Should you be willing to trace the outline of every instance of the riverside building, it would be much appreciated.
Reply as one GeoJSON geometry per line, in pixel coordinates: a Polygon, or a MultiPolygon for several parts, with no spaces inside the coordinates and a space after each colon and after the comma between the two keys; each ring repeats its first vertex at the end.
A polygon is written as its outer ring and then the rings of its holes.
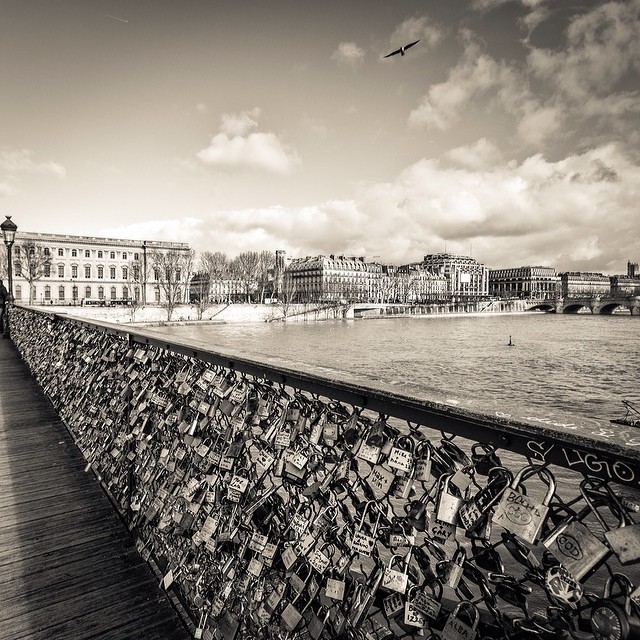
{"type": "Polygon", "coordinates": [[[442,276],[446,282],[446,292],[445,299],[455,301],[468,301],[489,297],[489,269],[472,257],[448,253],[425,254],[423,261],[417,264],[429,272],[442,276]]]}
{"type": "Polygon", "coordinates": [[[601,273],[589,272],[564,272],[560,274],[561,288],[561,294],[563,298],[592,298],[610,295],[611,289],[611,284],[610,277],[601,273]]]}
{"type": "MultiPolygon", "coordinates": [[[[163,283],[167,275],[154,262],[154,256],[173,254],[179,259],[190,255],[191,249],[187,243],[126,240],[80,236],[25,232],[18,230],[13,251],[14,271],[13,292],[16,302],[36,304],[74,305],[88,303],[115,304],[135,300],[143,304],[161,303],[163,299],[163,283]]],[[[176,270],[171,276],[179,281],[189,275],[176,270]]]]}
{"type": "Polygon", "coordinates": [[[489,292],[491,296],[502,298],[543,299],[554,299],[560,295],[560,277],[554,268],[541,266],[524,266],[512,268],[489,270],[489,292]]]}

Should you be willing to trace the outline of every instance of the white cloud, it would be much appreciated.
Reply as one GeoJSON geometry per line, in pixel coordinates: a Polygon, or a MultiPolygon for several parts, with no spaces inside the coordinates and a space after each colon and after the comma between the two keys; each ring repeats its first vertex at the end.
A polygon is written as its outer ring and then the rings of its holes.
{"type": "Polygon", "coordinates": [[[208,113],[208,109],[205,103],[198,103],[195,108],[197,112],[203,115],[207,114],[208,113]]]}
{"type": "Polygon", "coordinates": [[[423,97],[420,105],[410,113],[409,122],[415,126],[424,126],[444,130],[448,129],[459,117],[463,109],[474,95],[484,92],[499,85],[507,72],[506,68],[482,51],[470,32],[463,31],[462,36],[465,42],[465,52],[462,60],[450,71],[448,79],[442,83],[432,85],[427,95],[423,97]]]}
{"type": "Polygon", "coordinates": [[[250,168],[263,170],[282,175],[289,174],[299,162],[298,156],[292,148],[281,141],[276,134],[269,132],[260,132],[254,131],[258,126],[257,118],[262,114],[258,108],[237,114],[224,114],[222,118],[221,132],[213,136],[208,147],[199,151],[196,155],[203,163],[227,169],[244,168],[250,168]]]}
{"type": "Polygon", "coordinates": [[[353,67],[357,67],[363,63],[365,53],[363,49],[353,42],[343,42],[338,45],[336,50],[332,53],[331,58],[340,63],[353,67]]]}
{"type": "Polygon", "coordinates": [[[501,160],[501,153],[498,147],[492,141],[482,138],[472,144],[454,148],[445,154],[445,158],[461,166],[471,169],[482,169],[493,166],[501,160]]]}
{"type": "MultiPolygon", "coordinates": [[[[442,39],[444,32],[441,26],[432,22],[428,16],[424,15],[422,16],[408,18],[395,28],[390,38],[389,43],[389,48],[396,48],[411,41],[420,40],[420,50],[429,50],[434,48],[442,39]]],[[[411,54],[417,54],[416,49],[411,54]]]]}
{"type": "MultiPolygon", "coordinates": [[[[297,209],[278,207],[218,211],[197,220],[156,223],[156,227],[135,227],[136,237],[177,239],[192,243],[195,250],[222,250],[232,257],[245,250],[282,249],[295,256],[324,254],[379,255],[383,261],[401,264],[420,259],[425,253],[444,250],[467,254],[472,243],[474,256],[492,268],[544,263],[563,271],[572,269],[618,273],[623,271],[626,258],[640,255],[640,239],[637,206],[640,196],[640,169],[615,145],[606,145],[553,162],[538,153],[521,162],[503,160],[490,140],[479,140],[473,145],[453,150],[443,162],[426,158],[409,166],[392,181],[361,186],[351,199],[330,201],[297,209]]],[[[122,230],[121,237],[132,237],[131,228],[122,230]]]]}
{"type": "Polygon", "coordinates": [[[25,173],[50,175],[63,180],[66,176],[66,169],[60,164],[52,161],[46,162],[37,162],[32,159],[33,152],[27,149],[23,149],[18,151],[0,151],[0,167],[9,173],[14,174],[25,173]]]}

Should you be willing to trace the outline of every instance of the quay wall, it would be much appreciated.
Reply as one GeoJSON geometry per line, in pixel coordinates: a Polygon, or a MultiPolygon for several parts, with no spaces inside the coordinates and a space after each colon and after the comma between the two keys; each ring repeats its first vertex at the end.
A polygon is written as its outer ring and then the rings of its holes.
{"type": "Polygon", "coordinates": [[[631,520],[640,473],[640,455],[631,448],[543,426],[535,426],[273,366],[202,349],[185,342],[167,342],[139,329],[14,306],[11,310],[11,336],[27,364],[67,426],[94,473],[196,638],[308,638],[419,637],[435,629],[447,638],[463,625],[478,622],[478,637],[509,638],[534,622],[527,612],[540,612],[534,623],[552,632],[551,626],[582,627],[589,622],[575,604],[590,605],[585,593],[602,594],[607,577],[620,574],[632,585],[640,583],[637,560],[627,549],[638,543],[638,531],[629,525],[625,540],[604,536],[599,517],[611,526],[631,520]],[[553,535],[574,514],[584,537],[553,535]],[[599,533],[590,537],[580,527],[599,533]]]}

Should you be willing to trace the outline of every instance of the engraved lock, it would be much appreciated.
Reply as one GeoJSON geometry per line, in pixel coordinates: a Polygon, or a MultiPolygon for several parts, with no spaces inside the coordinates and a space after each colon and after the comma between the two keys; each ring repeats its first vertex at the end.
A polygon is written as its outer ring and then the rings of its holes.
{"type": "Polygon", "coordinates": [[[587,478],[583,481],[584,489],[583,495],[592,508],[595,516],[604,530],[604,536],[609,546],[616,555],[621,564],[628,564],[640,560],[640,523],[635,523],[620,499],[613,492],[609,484],[605,480],[591,478],[587,478]],[[614,521],[617,520],[617,528],[611,528],[609,524],[601,514],[598,507],[597,500],[610,508],[614,521]]]}
{"type": "MultiPolygon", "coordinates": [[[[581,512],[570,514],[541,542],[569,572],[576,580],[580,580],[600,564],[610,553],[610,549],[598,539],[588,526],[584,524],[583,520],[591,511],[591,504],[587,505],[581,512]]],[[[581,493],[585,491],[583,482],[580,486],[581,493]]]]}
{"type": "Polygon", "coordinates": [[[405,593],[408,585],[408,563],[410,552],[405,556],[399,554],[395,554],[390,558],[389,562],[385,568],[381,584],[381,588],[397,592],[403,594],[405,593]]]}
{"type": "Polygon", "coordinates": [[[379,521],[382,513],[380,506],[375,500],[370,500],[364,504],[363,510],[358,527],[354,532],[351,542],[351,549],[358,554],[370,557],[375,547],[377,539],[379,521]],[[370,507],[374,507],[377,513],[375,522],[370,529],[370,534],[366,533],[364,529],[365,523],[365,518],[368,514],[370,507]]]}
{"type": "Polygon", "coordinates": [[[307,471],[306,468],[310,458],[299,448],[294,450],[290,449],[286,450],[283,457],[284,461],[284,466],[282,472],[282,477],[286,480],[295,484],[303,484],[307,475],[307,471]]]}
{"type": "Polygon", "coordinates": [[[320,536],[324,534],[329,529],[333,528],[336,522],[338,513],[336,507],[332,505],[328,505],[321,509],[317,517],[312,524],[312,530],[315,535],[320,536]]]}
{"type": "Polygon", "coordinates": [[[366,436],[357,453],[356,457],[376,465],[379,460],[384,442],[385,442],[384,432],[385,424],[381,416],[370,428],[366,436]]]}
{"type": "Polygon", "coordinates": [[[555,479],[548,469],[534,465],[527,465],[518,472],[509,486],[505,489],[492,517],[492,521],[531,544],[536,544],[546,520],[549,510],[549,505],[555,493],[556,484],[555,479]],[[536,475],[544,480],[547,485],[547,491],[542,503],[537,502],[534,498],[524,494],[519,488],[520,483],[536,475]]]}
{"type": "Polygon", "coordinates": [[[325,588],[325,595],[333,600],[342,601],[344,600],[346,585],[344,575],[339,572],[337,568],[333,567],[330,571],[326,579],[325,588]]]}
{"type": "Polygon", "coordinates": [[[437,520],[454,525],[458,523],[458,512],[464,503],[464,499],[456,488],[452,484],[453,474],[446,474],[440,477],[438,488],[438,495],[436,501],[436,516],[437,520]]]}
{"type": "Polygon", "coordinates": [[[595,601],[592,605],[590,613],[590,619],[591,629],[595,640],[638,640],[640,636],[640,619],[638,615],[638,608],[632,598],[633,586],[626,575],[614,572],[608,579],[604,587],[603,597],[595,601]],[[613,585],[620,587],[620,593],[613,594],[613,585]],[[620,596],[624,596],[624,604],[620,602],[620,596]]]}
{"type": "Polygon", "coordinates": [[[460,523],[464,529],[468,532],[472,531],[485,522],[489,521],[489,511],[500,499],[507,487],[512,482],[513,478],[510,472],[504,468],[500,467],[493,467],[488,476],[487,484],[461,506],[458,513],[460,523]]]}
{"type": "Polygon", "coordinates": [[[430,482],[431,478],[432,458],[432,453],[433,447],[429,441],[425,439],[419,442],[416,447],[414,452],[415,460],[415,479],[420,482],[430,482]]]}
{"type": "Polygon", "coordinates": [[[402,435],[397,437],[395,442],[390,451],[387,462],[388,466],[393,469],[402,474],[409,474],[413,471],[414,449],[414,440],[409,436],[402,435]]]}
{"type": "Polygon", "coordinates": [[[251,472],[248,467],[242,467],[235,470],[234,474],[231,477],[227,486],[227,490],[226,499],[234,503],[240,503],[250,484],[250,476],[251,472]]]}
{"type": "Polygon", "coordinates": [[[387,619],[390,619],[398,615],[399,613],[404,611],[405,604],[405,600],[401,594],[394,591],[384,598],[382,602],[384,614],[387,619]]]}
{"type": "Polygon", "coordinates": [[[456,606],[452,613],[448,617],[441,635],[441,640],[474,640],[480,620],[480,613],[476,605],[467,601],[461,601],[456,606]]]}
{"type": "Polygon", "coordinates": [[[420,587],[416,586],[412,586],[407,589],[406,599],[404,603],[404,612],[403,621],[405,626],[421,629],[425,628],[427,621],[426,616],[422,609],[421,609],[415,605],[415,598],[419,591],[420,587]]]}
{"type": "Polygon", "coordinates": [[[443,593],[442,583],[438,580],[432,580],[428,585],[432,593],[427,593],[426,588],[421,588],[413,593],[412,604],[413,608],[421,612],[427,620],[435,621],[439,617],[441,609],[441,604],[443,593]]]}

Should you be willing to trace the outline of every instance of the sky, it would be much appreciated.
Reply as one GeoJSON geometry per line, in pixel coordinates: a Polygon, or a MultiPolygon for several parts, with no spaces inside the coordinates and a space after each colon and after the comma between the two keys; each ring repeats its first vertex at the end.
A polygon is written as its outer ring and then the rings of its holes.
{"type": "Polygon", "coordinates": [[[445,251],[470,255],[491,268],[542,265],[567,270],[625,273],[627,261],[640,262],[640,1],[498,0],[324,0],[55,0],[2,0],[0,16],[0,214],[11,215],[19,230],[142,240],[171,240],[189,243],[196,252],[222,251],[233,257],[243,251],[284,250],[293,257],[338,254],[398,265],[421,260],[425,254],[445,251]],[[418,39],[405,55],[383,56],[418,39]]]}

